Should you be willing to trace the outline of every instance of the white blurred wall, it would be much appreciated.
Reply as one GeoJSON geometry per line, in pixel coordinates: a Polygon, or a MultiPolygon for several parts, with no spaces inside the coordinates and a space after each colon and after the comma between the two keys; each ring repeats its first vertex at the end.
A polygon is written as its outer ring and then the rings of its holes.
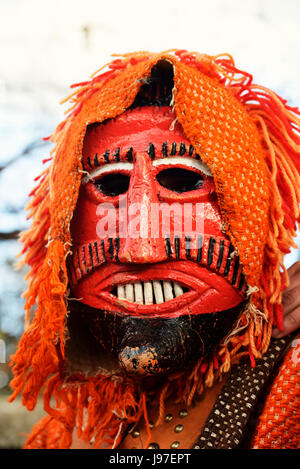
{"type": "Polygon", "coordinates": [[[140,0],[84,0],[0,0],[0,76],[2,83],[35,89],[50,86],[55,89],[84,78],[109,59],[109,54],[138,50],[158,51],[173,48],[183,48],[214,54],[227,51],[234,55],[238,64],[254,73],[258,80],[278,90],[285,88],[289,98],[299,101],[300,94],[297,84],[299,80],[299,48],[300,4],[299,0],[213,0],[154,0],[147,2],[140,0]]]}

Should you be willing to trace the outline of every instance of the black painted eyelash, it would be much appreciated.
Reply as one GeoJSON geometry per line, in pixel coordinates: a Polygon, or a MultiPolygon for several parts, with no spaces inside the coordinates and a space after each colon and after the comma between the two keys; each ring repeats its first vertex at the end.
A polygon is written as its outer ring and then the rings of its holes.
{"type": "Polygon", "coordinates": [[[150,143],[147,149],[147,152],[152,160],[155,158],[155,147],[153,143],[150,143]]]}
{"type": "Polygon", "coordinates": [[[120,160],[120,147],[118,147],[115,152],[114,155],[116,163],[117,162],[121,161],[120,160]]]}
{"type": "MultiPolygon", "coordinates": [[[[103,163],[108,164],[114,162],[119,162],[120,160],[120,147],[118,147],[113,154],[111,158],[110,156],[111,152],[108,148],[102,155],[98,155],[98,153],[95,153],[95,154],[92,161],[90,156],[87,157],[87,159],[86,163],[88,167],[89,170],[100,166],[101,159],[103,163]]],[[[133,160],[133,147],[130,147],[127,151],[125,155],[126,159],[130,162],[134,161],[133,160]]],[[[82,167],[84,171],[87,171],[87,169],[83,162],[82,163],[82,167]]]]}
{"type": "Polygon", "coordinates": [[[129,162],[132,162],[133,160],[133,149],[134,148],[130,147],[126,154],[126,157],[129,162]]]}
{"type": "Polygon", "coordinates": [[[184,142],[180,143],[174,142],[171,144],[167,144],[169,143],[165,142],[162,144],[162,148],[161,152],[164,158],[165,157],[178,155],[183,157],[186,153],[190,156],[194,156],[197,160],[201,159],[199,155],[195,152],[195,148],[191,144],[187,146],[184,142]]]}
{"type": "MultiPolygon", "coordinates": [[[[193,145],[187,146],[184,142],[180,143],[174,142],[171,145],[165,142],[162,144],[161,151],[163,157],[173,156],[177,155],[182,156],[188,153],[189,156],[194,156],[197,161],[201,159],[199,155],[195,152],[193,145]]],[[[93,157],[89,156],[86,163],[89,169],[93,169],[95,167],[99,167],[101,163],[100,164],[101,159],[106,165],[112,162],[120,162],[120,147],[118,147],[110,158],[111,152],[108,148],[102,155],[95,154],[93,157]]],[[[150,158],[154,160],[156,156],[156,148],[154,144],[150,142],[146,150],[150,158]]],[[[126,151],[125,157],[129,163],[133,161],[133,147],[131,147],[126,151]]],[[[82,161],[82,166],[84,171],[87,171],[87,169],[82,161]]]]}

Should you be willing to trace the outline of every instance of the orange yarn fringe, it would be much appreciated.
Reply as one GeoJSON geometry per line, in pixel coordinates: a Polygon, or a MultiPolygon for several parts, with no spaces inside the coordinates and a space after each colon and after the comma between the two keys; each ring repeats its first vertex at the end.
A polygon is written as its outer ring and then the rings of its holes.
{"type": "MultiPolygon", "coordinates": [[[[108,64],[106,73],[101,69],[88,81],[73,85],[76,89],[64,102],[68,100],[72,103],[66,118],[57,128],[51,139],[57,146],[51,151],[54,157],[59,154],[60,148],[67,135],[69,125],[80,112],[85,103],[107,83],[125,70],[147,60],[155,61],[168,55],[176,65],[177,60],[215,79],[224,86],[246,109],[258,128],[266,154],[270,180],[270,198],[269,233],[265,248],[265,258],[260,284],[249,287],[249,303],[234,328],[209,361],[201,359],[189,373],[183,372],[169,377],[160,394],[157,425],[161,422],[165,400],[172,395],[190,405],[195,395],[200,394],[244,355],[249,355],[252,365],[268,348],[273,324],[282,329],[282,317],[281,294],[288,281],[286,271],[283,265],[283,257],[292,245],[299,216],[300,186],[300,132],[299,111],[287,105],[285,101],[268,89],[253,84],[251,75],[236,68],[232,57],[226,54],[213,57],[172,49],[161,54],[142,52],[124,55],[108,64]]],[[[33,409],[42,388],[47,385],[44,395],[44,406],[49,415],[63,426],[63,437],[59,443],[60,448],[67,448],[71,446],[73,429],[77,426],[78,436],[87,442],[93,439],[97,447],[105,441],[116,448],[122,433],[122,422],[130,423],[137,422],[143,414],[147,423],[147,397],[145,393],[140,393],[133,382],[100,376],[79,382],[64,382],[59,373],[58,348],[64,356],[64,323],[67,312],[67,299],[68,279],[65,259],[69,253],[70,241],[69,226],[59,235],[52,231],[50,208],[51,178],[55,177],[55,158],[53,164],[42,173],[38,186],[30,194],[32,198],[27,208],[33,221],[31,228],[21,236],[24,260],[32,268],[26,277],[29,283],[26,295],[26,329],[16,353],[12,358],[12,365],[15,377],[11,383],[14,390],[11,401],[22,391],[23,403],[29,410],[33,409]],[[36,312],[30,324],[30,316],[36,303],[36,312]],[[51,399],[56,400],[56,408],[50,405],[51,399]]],[[[48,424],[46,418],[26,443],[28,448],[48,424]]],[[[73,208],[77,200],[72,200],[73,208]]]]}

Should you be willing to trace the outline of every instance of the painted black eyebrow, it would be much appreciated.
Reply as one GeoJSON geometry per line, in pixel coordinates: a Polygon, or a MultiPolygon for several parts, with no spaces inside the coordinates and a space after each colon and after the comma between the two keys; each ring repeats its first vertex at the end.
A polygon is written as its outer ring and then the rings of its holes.
{"type": "Polygon", "coordinates": [[[105,163],[109,163],[110,162],[109,158],[110,150],[106,150],[104,154],[104,157],[105,163]]]}
{"type": "Polygon", "coordinates": [[[149,143],[149,145],[147,149],[147,151],[149,155],[152,160],[155,159],[155,147],[153,143],[149,143]]]}
{"type": "MultiPolygon", "coordinates": [[[[100,155],[96,153],[92,156],[87,156],[86,163],[89,169],[93,169],[105,164],[108,164],[114,162],[120,162],[122,154],[122,159],[132,162],[134,154],[134,147],[130,147],[130,148],[126,150],[121,152],[121,148],[117,147],[115,150],[107,149],[100,155]]],[[[163,142],[161,148],[161,153],[163,157],[173,156],[177,155],[182,156],[186,155],[191,156],[198,160],[201,159],[200,155],[196,153],[193,145],[189,145],[188,148],[186,142],[174,142],[170,144],[167,142],[163,142]]],[[[156,159],[156,149],[155,145],[151,141],[146,149],[148,154],[152,160],[156,159]]],[[[83,171],[87,169],[82,160],[83,171]]]]}
{"type": "Polygon", "coordinates": [[[133,160],[133,147],[130,147],[126,154],[126,159],[129,161],[127,162],[132,162],[133,160]]]}
{"type": "Polygon", "coordinates": [[[92,167],[93,169],[93,164],[92,166],[91,161],[90,157],[91,156],[87,157],[87,163],[91,169],[92,167]]]}
{"type": "Polygon", "coordinates": [[[120,161],[120,147],[119,147],[115,150],[114,157],[115,157],[115,161],[118,162],[120,161]]]}
{"type": "Polygon", "coordinates": [[[167,157],[168,155],[168,147],[167,142],[164,142],[162,145],[162,153],[164,157],[167,157]]]}
{"type": "Polygon", "coordinates": [[[185,143],[182,143],[180,144],[179,155],[182,156],[185,154],[186,150],[186,148],[185,143]]]}
{"type": "Polygon", "coordinates": [[[172,145],[171,151],[170,155],[172,156],[176,155],[177,147],[176,142],[175,141],[172,145]]]}

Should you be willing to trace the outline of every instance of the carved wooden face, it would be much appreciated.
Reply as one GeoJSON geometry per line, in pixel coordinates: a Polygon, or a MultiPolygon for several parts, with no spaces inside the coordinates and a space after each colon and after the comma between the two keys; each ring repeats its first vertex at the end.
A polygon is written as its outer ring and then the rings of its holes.
{"type": "Polygon", "coordinates": [[[177,370],[192,364],[202,356],[209,354],[228,332],[240,313],[244,300],[245,284],[241,266],[228,237],[224,234],[212,174],[185,136],[170,107],[149,106],[127,111],[117,118],[88,128],[83,145],[83,165],[86,172],[83,178],[77,206],[71,224],[73,255],[70,268],[72,295],[81,301],[71,303],[71,316],[77,315],[104,353],[113,357],[116,368],[142,375],[160,374],[177,370]]]}

